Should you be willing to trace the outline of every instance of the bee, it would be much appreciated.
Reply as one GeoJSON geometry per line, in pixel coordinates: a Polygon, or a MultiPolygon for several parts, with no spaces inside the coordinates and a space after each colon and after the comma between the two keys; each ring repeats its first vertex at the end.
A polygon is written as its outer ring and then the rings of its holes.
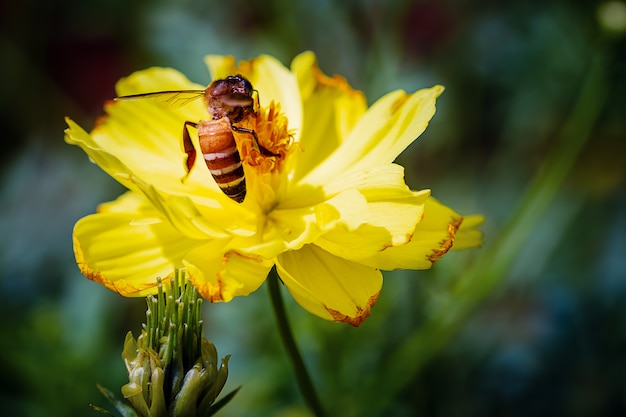
{"type": "MultiPolygon", "coordinates": [[[[150,98],[158,99],[167,105],[183,105],[199,98],[204,98],[211,120],[201,120],[197,122],[184,121],[182,137],[184,150],[187,155],[186,167],[188,173],[193,167],[196,157],[196,150],[193,145],[189,131],[189,127],[197,129],[200,149],[208,169],[222,192],[233,200],[239,203],[244,201],[246,194],[246,184],[243,166],[233,132],[251,135],[258,146],[258,140],[255,130],[244,126],[252,119],[258,117],[254,106],[258,107],[258,92],[256,103],[253,97],[254,89],[251,83],[241,74],[213,81],[205,90],[162,91],[116,97],[116,100],[122,100],[150,98]]],[[[267,154],[274,155],[262,147],[259,148],[267,154]]]]}

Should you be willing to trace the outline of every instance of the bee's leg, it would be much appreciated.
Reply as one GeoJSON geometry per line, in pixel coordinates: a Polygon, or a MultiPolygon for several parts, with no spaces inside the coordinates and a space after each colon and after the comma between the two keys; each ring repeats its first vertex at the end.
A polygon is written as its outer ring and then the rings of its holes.
{"type": "Polygon", "coordinates": [[[183,146],[184,150],[187,155],[186,166],[188,175],[196,159],[196,151],[194,147],[189,133],[188,128],[190,126],[197,129],[198,124],[189,121],[185,121],[183,129],[183,146]]]}
{"type": "Polygon", "coordinates": [[[254,139],[255,144],[258,146],[261,153],[262,154],[266,156],[273,156],[277,157],[281,156],[279,154],[275,154],[270,151],[264,147],[259,143],[258,138],[255,131],[251,129],[245,128],[240,127],[232,125],[232,130],[236,132],[248,134],[252,135],[254,139]]]}

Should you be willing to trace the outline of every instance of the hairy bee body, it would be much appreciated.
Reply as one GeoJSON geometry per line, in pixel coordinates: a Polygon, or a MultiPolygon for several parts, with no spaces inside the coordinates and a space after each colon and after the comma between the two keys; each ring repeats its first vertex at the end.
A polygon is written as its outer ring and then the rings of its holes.
{"type": "Polygon", "coordinates": [[[232,126],[227,116],[220,119],[208,121],[201,121],[198,125],[198,136],[200,148],[207,166],[210,172],[220,189],[229,197],[235,201],[240,203],[244,200],[246,193],[246,184],[243,167],[232,130],[232,126]]]}
{"type": "Polygon", "coordinates": [[[213,81],[204,92],[204,97],[211,120],[202,120],[197,123],[185,122],[183,134],[183,142],[187,158],[187,168],[189,172],[192,168],[197,154],[189,135],[188,126],[197,127],[199,147],[208,168],[215,181],[224,194],[240,204],[246,197],[246,186],[245,175],[235,137],[233,132],[252,135],[256,143],[257,139],[255,130],[238,125],[245,124],[251,119],[256,117],[256,112],[254,107],[253,88],[249,81],[239,75],[213,81]]]}

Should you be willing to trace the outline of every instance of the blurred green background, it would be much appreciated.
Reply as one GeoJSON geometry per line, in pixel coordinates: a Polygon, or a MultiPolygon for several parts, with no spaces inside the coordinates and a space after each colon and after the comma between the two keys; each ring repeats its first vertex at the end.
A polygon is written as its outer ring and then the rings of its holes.
{"type": "MultiPolygon", "coordinates": [[[[123,299],[81,276],[73,259],[71,232],[75,220],[94,211],[98,203],[113,199],[123,191],[79,150],[62,142],[66,114],[90,129],[120,77],[153,65],[175,67],[199,84],[211,81],[202,59],[207,54],[231,54],[242,60],[268,52],[288,64],[298,52],[314,50],[325,73],[345,75],[354,87],[365,92],[370,103],[392,89],[414,90],[440,83],[447,87],[428,131],[399,158],[412,188],[432,188],[434,196],[463,213],[486,215],[484,248],[448,254],[429,271],[387,273],[381,297],[370,318],[358,329],[313,318],[286,296],[292,325],[330,416],[609,416],[626,415],[626,54],[624,33],[606,26],[624,19],[623,3],[603,14],[605,3],[596,1],[343,0],[295,1],[171,1],[71,0],[0,2],[0,132],[2,136],[0,199],[0,311],[5,328],[0,337],[0,408],[5,416],[96,416],[87,404],[108,405],[96,388],[97,382],[117,392],[127,376],[120,355],[126,331],[138,332],[146,310],[144,299],[123,299]]],[[[221,355],[232,354],[227,390],[244,385],[236,399],[221,412],[222,416],[307,416],[276,331],[265,287],[228,304],[205,305],[206,333],[221,355]]]]}

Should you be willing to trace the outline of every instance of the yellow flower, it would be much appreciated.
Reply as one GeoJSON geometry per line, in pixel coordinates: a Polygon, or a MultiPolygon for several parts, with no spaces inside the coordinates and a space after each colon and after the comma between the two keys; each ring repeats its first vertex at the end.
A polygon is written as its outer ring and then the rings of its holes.
{"type": "MultiPolygon", "coordinates": [[[[184,123],[210,119],[202,99],[173,108],[153,99],[112,101],[105,104],[106,114],[89,134],[69,118],[65,141],[80,146],[100,167],[130,190],[116,200],[99,206],[97,213],[77,221],[73,237],[77,262],[84,275],[125,296],[143,296],[157,291],[155,277],[171,278],[176,267],[184,266],[200,294],[211,301],[230,301],[233,297],[247,295],[259,288],[273,266],[298,303],[312,313],[329,320],[340,321],[356,326],[368,317],[382,287],[382,270],[428,268],[451,248],[478,247],[482,236],[475,228],[481,217],[463,217],[431,198],[429,190],[411,191],[404,182],[403,168],[392,161],[424,131],[435,110],[435,101],[444,88],[437,86],[408,94],[400,90],[387,94],[368,109],[363,94],[352,89],[343,77],[322,75],[311,52],[296,56],[289,70],[272,57],[264,56],[236,65],[232,57],[209,56],[206,61],[215,80],[239,73],[252,83],[260,107],[244,127],[257,131],[258,145],[251,134],[234,132],[244,170],[248,194],[240,204],[220,190],[201,157],[187,173],[187,155],[181,141],[184,123]]],[[[117,84],[119,96],[169,90],[204,89],[172,69],[154,68],[132,74],[117,84]]],[[[196,130],[188,128],[195,151],[200,149],[196,130]]]]}

